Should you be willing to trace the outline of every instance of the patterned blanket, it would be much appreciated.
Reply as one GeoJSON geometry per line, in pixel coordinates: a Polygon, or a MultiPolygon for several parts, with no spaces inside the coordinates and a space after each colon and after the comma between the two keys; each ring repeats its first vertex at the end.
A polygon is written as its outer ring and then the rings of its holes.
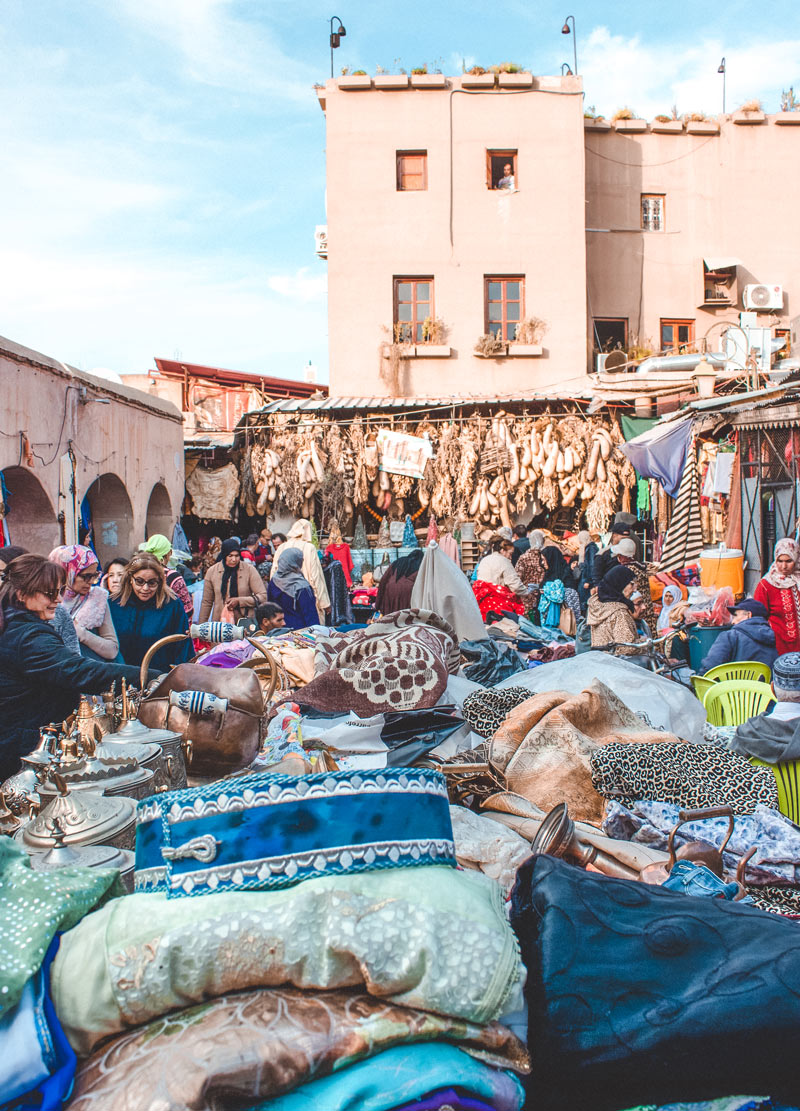
{"type": "Polygon", "coordinates": [[[361,718],[391,711],[431,708],[446,690],[448,675],[457,673],[460,659],[456,636],[449,624],[431,611],[408,609],[387,615],[364,630],[332,634],[317,641],[315,652],[316,677],[296,695],[297,703],[330,714],[353,712],[361,718]]]}

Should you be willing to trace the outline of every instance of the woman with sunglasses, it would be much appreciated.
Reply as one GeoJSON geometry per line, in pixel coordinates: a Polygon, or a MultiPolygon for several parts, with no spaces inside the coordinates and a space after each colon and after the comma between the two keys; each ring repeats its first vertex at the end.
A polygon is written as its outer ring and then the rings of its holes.
{"type": "Polygon", "coordinates": [[[101,693],[123,678],[138,686],[138,668],[88,659],[68,651],[52,624],[66,578],[65,568],[41,556],[24,554],[11,561],[6,568],[0,594],[0,782],[20,769],[20,757],[30,752],[38,744],[40,727],[51,722],[60,722],[76,709],[81,694],[101,693]]]}
{"type": "Polygon", "coordinates": [[[62,603],[70,614],[80,644],[81,654],[89,658],[122,662],[118,641],[109,609],[109,594],[104,588],[95,585],[100,573],[100,566],[97,556],[90,548],[80,545],[56,547],[50,554],[49,559],[63,567],[66,573],[66,583],[62,603]]]}
{"type": "MultiPolygon", "coordinates": [[[[110,599],[110,609],[122,656],[126,664],[140,664],[148,650],[154,643],[164,637],[189,631],[187,615],[181,602],[167,585],[164,566],[151,554],[139,553],[132,557],[125,569],[118,593],[110,599]]],[[[164,647],[157,652],[150,665],[162,673],[175,664],[188,661],[193,653],[192,642],[188,639],[164,647]]]]}

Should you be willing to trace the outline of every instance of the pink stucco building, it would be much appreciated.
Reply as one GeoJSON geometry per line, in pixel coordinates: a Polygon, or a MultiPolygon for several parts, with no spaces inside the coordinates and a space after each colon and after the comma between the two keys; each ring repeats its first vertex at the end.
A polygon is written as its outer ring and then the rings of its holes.
{"type": "Polygon", "coordinates": [[[800,289],[800,218],[790,184],[800,164],[800,112],[771,116],[738,113],[711,121],[585,120],[581,79],[512,74],[447,76],[423,75],[342,76],[317,89],[327,128],[327,227],[318,238],[318,254],[328,258],[330,385],[332,395],[481,396],[527,392],[581,380],[597,366],[597,353],[619,346],[650,351],[683,350],[705,338],[717,350],[724,322],[738,323],[742,308],[758,312],[751,322],[788,338],[795,290],[800,289]],[[476,346],[487,333],[495,337],[495,349],[476,353],[476,346]]]}

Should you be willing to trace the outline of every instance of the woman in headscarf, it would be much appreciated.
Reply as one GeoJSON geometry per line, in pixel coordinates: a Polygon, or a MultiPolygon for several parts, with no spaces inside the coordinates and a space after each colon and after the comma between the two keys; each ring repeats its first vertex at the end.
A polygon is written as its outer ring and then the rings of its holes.
{"type": "Polygon", "coordinates": [[[412,591],[424,556],[424,550],[418,548],[393,563],[379,580],[376,603],[378,612],[382,614],[390,613],[410,608],[412,591]]]}
{"type": "Polygon", "coordinates": [[[540,588],[540,594],[537,608],[539,623],[546,627],[558,627],[561,621],[562,606],[566,605],[573,615],[576,629],[581,617],[579,596],[575,586],[575,580],[572,570],[561,549],[555,545],[549,545],[543,549],[542,554],[546,567],[544,578],[540,588]]]}
{"type": "Polygon", "coordinates": [[[318,624],[319,620],[315,595],[308,581],[302,573],[303,563],[303,553],[298,549],[283,544],[276,556],[272,574],[267,590],[268,599],[283,609],[286,628],[299,629],[318,624]]]}
{"type": "Polygon", "coordinates": [[[795,541],[789,538],[783,538],[776,543],[774,551],[774,561],[755,589],[754,598],[766,606],[768,622],[775,633],[778,655],[800,651],[800,571],[797,566],[800,559],[800,549],[795,541]]]}
{"type": "Polygon", "coordinates": [[[109,609],[109,596],[107,591],[96,584],[100,571],[98,557],[90,548],[80,545],[69,545],[56,547],[49,555],[49,560],[65,568],[66,580],[62,603],[72,619],[80,646],[81,655],[105,661],[121,661],[118,641],[109,609]]]}
{"type": "Polygon", "coordinates": [[[233,537],[222,544],[218,560],[205,576],[199,617],[200,623],[210,620],[217,621],[222,619],[223,608],[227,607],[235,621],[254,616],[256,607],[268,599],[263,581],[254,564],[241,561],[241,543],[233,537]]]}
{"type": "MultiPolygon", "coordinates": [[[[609,571],[598,584],[597,593],[591,596],[588,605],[587,622],[591,635],[591,647],[595,648],[615,642],[634,642],[639,639],[633,614],[634,608],[630,598],[635,586],[635,578],[632,568],[624,566],[617,566],[609,571]]],[[[636,648],[617,648],[613,654],[624,656],[636,656],[636,648]]]]}
{"type": "Polygon", "coordinates": [[[303,556],[303,574],[313,591],[316,599],[318,615],[318,622],[324,624],[326,611],[330,610],[331,604],[317,548],[313,545],[311,525],[307,519],[302,518],[297,520],[290,530],[284,547],[299,549],[303,556]]]}
{"type": "Polygon", "coordinates": [[[192,598],[185,581],[179,571],[167,567],[172,556],[172,545],[169,539],[162,534],[154,534],[144,543],[139,545],[139,551],[151,554],[161,562],[164,567],[167,585],[180,600],[188,617],[191,621],[194,607],[192,598]]]}
{"type": "Polygon", "coordinates": [[[534,601],[538,601],[538,590],[544,581],[547,570],[547,565],[543,555],[543,550],[545,545],[544,536],[541,530],[536,529],[529,534],[530,548],[521,555],[516,564],[516,569],[524,584],[536,587],[534,601]]]}
{"type": "Polygon", "coordinates": [[[577,562],[578,580],[578,591],[581,608],[585,611],[594,583],[594,566],[595,558],[599,550],[597,544],[592,539],[589,530],[582,530],[577,534],[578,546],[577,562]]]}
{"type": "Polygon", "coordinates": [[[657,633],[661,635],[666,632],[672,627],[671,622],[671,615],[678,603],[682,601],[683,597],[680,587],[676,585],[667,585],[664,589],[662,596],[662,607],[657,620],[657,633]]]}

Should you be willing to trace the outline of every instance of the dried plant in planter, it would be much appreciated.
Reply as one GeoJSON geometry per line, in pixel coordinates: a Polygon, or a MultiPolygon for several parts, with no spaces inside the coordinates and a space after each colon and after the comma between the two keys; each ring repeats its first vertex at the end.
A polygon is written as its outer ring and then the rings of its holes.
{"type": "Polygon", "coordinates": [[[440,318],[427,316],[422,323],[422,344],[440,345],[445,343],[447,330],[444,323],[440,318]]]}
{"type": "Polygon", "coordinates": [[[478,337],[474,349],[475,353],[484,357],[490,357],[504,354],[506,349],[506,343],[498,336],[493,333],[487,333],[478,337]]]}
{"type": "Polygon", "coordinates": [[[515,331],[515,341],[522,344],[529,345],[539,345],[546,334],[548,327],[547,323],[539,317],[528,317],[517,324],[515,331]]]}

